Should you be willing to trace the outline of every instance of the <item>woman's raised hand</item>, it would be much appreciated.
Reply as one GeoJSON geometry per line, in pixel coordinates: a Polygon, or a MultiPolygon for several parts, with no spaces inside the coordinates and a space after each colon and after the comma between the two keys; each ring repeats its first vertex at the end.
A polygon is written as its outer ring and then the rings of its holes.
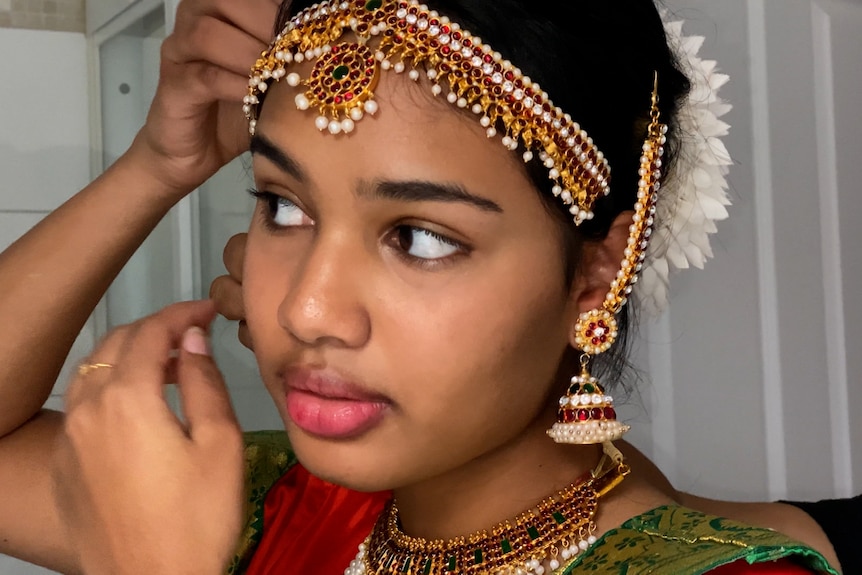
{"type": "Polygon", "coordinates": [[[243,512],[243,441],[222,377],[211,357],[204,330],[216,314],[212,302],[188,302],[172,306],[150,317],[112,332],[89,358],[92,366],[74,379],[66,395],[67,415],[54,457],[55,500],[81,570],[89,575],[222,574],[237,543],[243,512]],[[177,382],[182,404],[182,419],[174,415],[164,397],[164,384],[177,382]]]}
{"type": "Polygon", "coordinates": [[[166,186],[170,194],[180,197],[198,186],[225,164],[247,148],[249,139],[246,119],[241,109],[241,101],[247,90],[248,75],[252,64],[271,40],[279,2],[275,0],[183,0],[177,9],[175,31],[164,41],[161,52],[160,82],[145,125],[129,152],[141,154],[155,176],[166,186]]]}
{"type": "Polygon", "coordinates": [[[254,349],[245,320],[245,312],[242,288],[243,266],[247,237],[247,233],[240,233],[231,237],[224,248],[223,259],[228,274],[218,277],[211,283],[209,295],[215,304],[217,312],[229,320],[239,321],[238,336],[241,343],[250,349],[254,349]]]}

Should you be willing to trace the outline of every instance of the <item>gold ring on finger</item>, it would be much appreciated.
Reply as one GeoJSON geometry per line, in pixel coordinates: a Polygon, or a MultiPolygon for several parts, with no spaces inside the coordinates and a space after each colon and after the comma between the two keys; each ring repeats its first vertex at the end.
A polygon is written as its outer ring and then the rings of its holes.
{"type": "Polygon", "coordinates": [[[80,364],[77,369],[78,375],[82,376],[86,376],[91,373],[98,370],[103,368],[112,369],[115,367],[113,364],[107,363],[89,363],[85,362],[80,364]]]}

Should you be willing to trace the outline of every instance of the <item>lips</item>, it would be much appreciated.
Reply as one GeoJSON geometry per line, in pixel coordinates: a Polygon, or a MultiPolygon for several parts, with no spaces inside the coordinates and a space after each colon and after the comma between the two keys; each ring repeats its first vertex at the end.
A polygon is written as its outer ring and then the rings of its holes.
{"type": "Polygon", "coordinates": [[[346,439],[356,437],[370,430],[380,423],[392,401],[382,395],[373,393],[329,370],[317,370],[301,368],[296,368],[289,371],[285,377],[286,391],[286,406],[288,414],[295,425],[307,433],[327,439],[346,439]]]}

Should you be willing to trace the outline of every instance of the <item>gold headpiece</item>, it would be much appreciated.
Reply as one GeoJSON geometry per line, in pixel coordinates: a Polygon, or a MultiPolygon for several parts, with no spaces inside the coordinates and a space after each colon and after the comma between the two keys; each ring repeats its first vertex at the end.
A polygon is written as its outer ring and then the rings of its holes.
{"type": "Polygon", "coordinates": [[[477,114],[489,138],[497,137],[497,129],[503,127],[502,144],[512,151],[523,145],[525,162],[532,160],[535,152],[548,169],[554,194],[562,199],[578,224],[593,217],[592,206],[599,196],[609,194],[610,166],[584,130],[548,98],[548,93],[492,48],[450,20],[414,0],[335,0],[315,5],[296,14],[254,65],[244,106],[251,134],[255,131],[259,98],[272,82],[285,79],[290,86],[304,88],[294,99],[299,110],[317,109],[316,127],[334,134],[353,132],[356,122],[379,109],[373,95],[381,70],[407,71],[410,78],[417,82],[423,73],[431,80],[433,93],[438,96],[448,86],[447,101],[477,114]],[[306,61],[315,61],[309,76],[304,78],[297,72],[288,73],[286,67],[306,61]],[[350,31],[356,36],[355,41],[341,40],[350,31]]]}

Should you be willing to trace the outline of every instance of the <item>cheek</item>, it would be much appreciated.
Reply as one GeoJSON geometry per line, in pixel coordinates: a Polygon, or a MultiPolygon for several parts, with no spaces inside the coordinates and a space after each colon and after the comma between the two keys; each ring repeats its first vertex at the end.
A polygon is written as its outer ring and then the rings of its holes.
{"type": "Polygon", "coordinates": [[[266,237],[259,237],[260,233],[250,232],[243,271],[243,296],[247,322],[254,350],[264,382],[269,388],[273,370],[280,369],[287,342],[286,332],[279,327],[278,310],[290,288],[290,279],[293,275],[291,261],[282,259],[277,251],[272,249],[277,244],[266,237]]]}
{"type": "Polygon", "coordinates": [[[483,433],[494,434],[497,442],[505,439],[504,435],[515,434],[545,407],[560,358],[566,346],[565,297],[558,277],[548,271],[556,269],[556,261],[534,262],[520,267],[517,274],[505,268],[486,270],[461,283],[451,285],[435,297],[420,293],[386,315],[399,319],[399,325],[391,328],[391,338],[400,347],[399,364],[393,370],[401,371],[412,384],[404,387],[404,403],[411,416],[421,420],[457,441],[472,441],[455,435],[467,435],[464,428],[469,426],[478,441],[483,433]]]}

